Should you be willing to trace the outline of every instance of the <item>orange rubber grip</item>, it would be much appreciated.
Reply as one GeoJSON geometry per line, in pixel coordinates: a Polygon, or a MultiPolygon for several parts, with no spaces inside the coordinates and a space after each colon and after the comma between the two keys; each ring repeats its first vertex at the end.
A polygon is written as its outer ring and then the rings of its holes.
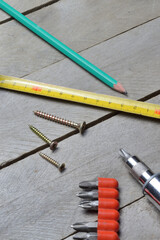
{"type": "Polygon", "coordinates": [[[113,209],[100,209],[99,207],[98,212],[98,222],[99,220],[99,219],[112,220],[118,221],[119,217],[119,212],[117,210],[113,209]]]}
{"type": "Polygon", "coordinates": [[[117,189],[111,188],[98,188],[98,199],[101,198],[111,198],[118,199],[119,195],[119,193],[117,189]]]}
{"type": "Polygon", "coordinates": [[[117,209],[118,211],[119,207],[119,201],[115,199],[99,198],[98,201],[98,208],[111,209],[117,209]]]}
{"type": "Polygon", "coordinates": [[[98,222],[97,230],[108,231],[113,231],[118,232],[119,230],[119,223],[117,221],[113,220],[109,220],[99,219],[98,222]]]}
{"type": "Polygon", "coordinates": [[[98,178],[98,189],[99,187],[102,188],[118,188],[118,181],[116,179],[112,178],[98,178]]]}
{"type": "Polygon", "coordinates": [[[98,231],[97,233],[98,237],[97,235],[97,240],[119,240],[119,237],[117,233],[116,232],[108,231],[98,231]]]}

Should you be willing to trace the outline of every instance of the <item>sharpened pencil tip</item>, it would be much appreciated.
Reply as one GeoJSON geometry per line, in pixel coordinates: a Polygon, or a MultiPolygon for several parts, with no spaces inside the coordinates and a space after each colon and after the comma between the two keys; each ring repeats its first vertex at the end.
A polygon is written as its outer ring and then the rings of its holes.
{"type": "Polygon", "coordinates": [[[126,94],[127,92],[122,85],[118,82],[118,83],[113,85],[113,89],[123,94],[126,94]]]}

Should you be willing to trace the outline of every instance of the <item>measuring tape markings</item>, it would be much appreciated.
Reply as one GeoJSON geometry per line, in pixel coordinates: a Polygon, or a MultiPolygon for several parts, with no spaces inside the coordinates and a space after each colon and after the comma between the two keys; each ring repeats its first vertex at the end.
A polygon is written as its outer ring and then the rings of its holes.
{"type": "Polygon", "coordinates": [[[3,88],[39,95],[44,96],[61,99],[95,106],[100,107],[131,113],[147,116],[149,117],[160,118],[160,106],[155,104],[141,102],[133,100],[122,98],[100,94],[74,89],[67,88],[38,82],[23,79],[12,77],[1,75],[0,76],[0,87],[3,88]]]}

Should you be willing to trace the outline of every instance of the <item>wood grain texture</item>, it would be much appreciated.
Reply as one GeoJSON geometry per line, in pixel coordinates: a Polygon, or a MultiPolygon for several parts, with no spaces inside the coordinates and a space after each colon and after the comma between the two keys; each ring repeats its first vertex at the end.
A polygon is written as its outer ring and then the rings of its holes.
{"type": "MultiPolygon", "coordinates": [[[[121,114],[110,119],[88,130],[84,136],[76,135],[69,138],[62,142],[58,150],[53,154],[48,148],[44,152],[58,161],[66,163],[66,171],[60,174],[57,169],[44,160],[40,158],[38,154],[33,155],[0,171],[1,190],[0,209],[0,230],[1,239],[8,239],[12,236],[13,239],[51,239],[60,240],[74,232],[70,227],[71,224],[78,221],[93,221],[97,219],[97,213],[87,213],[78,207],[79,200],[75,195],[79,190],[78,185],[80,181],[93,179],[97,177],[114,177],[119,181],[120,199],[120,206],[123,207],[142,196],[142,191],[141,187],[133,178],[125,167],[123,161],[119,158],[118,150],[122,147],[132,154],[136,155],[140,158],[155,172],[160,168],[159,163],[159,138],[160,134],[159,121],[148,119],[143,119],[127,115],[121,114]]],[[[128,233],[124,232],[121,239],[129,239],[131,233],[128,229],[128,233]]],[[[132,222],[137,219],[137,215],[128,214],[132,222]]],[[[121,221],[126,223],[126,214],[122,214],[121,221]]],[[[160,95],[151,101],[160,103],[160,95]]],[[[158,232],[157,225],[152,227],[152,231],[158,232]]],[[[142,210],[136,205],[138,212],[142,210]]]]}
{"type": "Polygon", "coordinates": [[[159,240],[160,228],[159,212],[147,199],[143,198],[141,200],[126,208],[121,211],[121,220],[122,218],[121,225],[121,239],[127,239],[127,236],[130,240],[141,239],[141,240],[150,239],[159,240]]]}
{"type": "MultiPolygon", "coordinates": [[[[121,240],[126,239],[133,240],[137,239],[146,240],[150,239],[159,240],[160,229],[159,212],[156,208],[152,207],[154,206],[146,199],[144,198],[140,200],[127,207],[126,207],[122,210],[121,211],[120,232],[119,236],[121,240]]],[[[69,237],[64,239],[69,240],[73,240],[73,236],[69,237]]]]}
{"type": "MultiPolygon", "coordinates": [[[[16,0],[6,0],[5,2],[7,3],[13,7],[17,10],[21,12],[24,12],[29,11],[36,8],[37,7],[41,6],[48,3],[49,2],[51,1],[47,0],[36,0],[32,1],[22,0],[24,1],[16,0]]],[[[0,11],[0,23],[5,20],[9,19],[10,17],[10,16],[1,10],[0,11]]],[[[56,0],[55,1],[53,0],[52,3],[56,2],[56,0]]]]}
{"type": "MultiPolygon", "coordinates": [[[[1,142],[0,147],[1,151],[0,158],[1,163],[8,160],[13,159],[26,152],[27,152],[44,143],[39,138],[30,131],[27,124],[32,124],[46,134],[49,138],[54,139],[71,131],[70,128],[38,118],[33,115],[33,110],[40,110],[77,122],[81,122],[85,120],[87,123],[111,112],[106,109],[102,109],[63,101],[28,95],[26,94],[13,92],[0,89],[1,99],[0,130],[1,142]]],[[[100,44],[82,52],[82,56],[86,57],[109,74],[116,77],[126,88],[129,94],[129,98],[138,99],[147,95],[159,89],[160,85],[159,80],[160,51],[159,42],[160,29],[159,19],[153,21],[115,38],[100,44]]],[[[27,76],[26,78],[43,82],[90,91],[111,95],[124,97],[124,96],[112,90],[70,61],[66,58],[65,60],[47,67],[27,76]]]]}
{"type": "MultiPolygon", "coordinates": [[[[159,16],[160,6],[160,1],[154,1],[154,6],[152,0],[147,1],[143,0],[143,1],[113,0],[108,1],[102,0],[100,3],[95,0],[90,1],[86,0],[81,1],[77,0],[62,0],[54,4],[31,14],[27,15],[29,19],[33,20],[38,25],[43,28],[73,49],[78,52],[90,47],[125,31],[136,26],[159,16]]],[[[64,56],[21,25],[15,21],[13,21],[0,25],[0,49],[2,61],[0,67],[0,72],[9,75],[23,76],[60,60],[64,58],[64,56]]]]}

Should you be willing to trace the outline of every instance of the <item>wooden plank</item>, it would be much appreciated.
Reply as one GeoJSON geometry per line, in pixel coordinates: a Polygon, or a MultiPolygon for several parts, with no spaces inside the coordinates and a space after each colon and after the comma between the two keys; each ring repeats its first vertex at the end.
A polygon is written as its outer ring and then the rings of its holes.
{"type": "MultiPolygon", "coordinates": [[[[76,135],[62,142],[60,148],[53,154],[47,148],[44,152],[60,162],[66,162],[66,171],[60,174],[56,168],[35,154],[0,171],[1,190],[0,209],[1,218],[0,223],[0,233],[1,239],[10,239],[11,236],[15,239],[32,239],[38,238],[39,239],[61,239],[74,232],[70,227],[71,224],[78,221],[93,221],[97,219],[97,213],[88,214],[78,207],[80,200],[76,197],[76,193],[79,192],[78,185],[80,181],[93,179],[97,177],[114,177],[119,181],[120,197],[120,206],[123,207],[142,196],[142,191],[141,187],[133,178],[125,167],[123,162],[119,157],[118,150],[122,147],[132,154],[136,155],[140,158],[156,173],[159,168],[159,147],[158,143],[160,131],[159,125],[159,121],[148,119],[142,119],[139,117],[132,117],[128,115],[121,114],[96,126],[89,129],[85,136],[76,135]]],[[[151,100],[160,103],[160,96],[151,100]]],[[[123,222],[126,215],[122,213],[121,221],[123,222]]],[[[135,215],[130,214],[130,219],[134,220],[135,215]]]]}
{"type": "MultiPolygon", "coordinates": [[[[0,89],[1,99],[1,112],[0,119],[1,123],[0,127],[1,143],[0,145],[1,151],[0,163],[17,157],[25,152],[29,151],[44,143],[28,129],[28,124],[32,124],[46,134],[49,138],[54,139],[71,131],[71,129],[54,123],[43,120],[34,116],[32,111],[39,110],[54,114],[64,118],[78,122],[86,121],[87,123],[109,113],[108,109],[103,109],[72,103],[23,94],[7,91],[0,89]],[[10,148],[7,147],[9,143],[10,148]]],[[[158,19],[126,33],[122,35],[91,48],[81,53],[81,55],[93,61],[98,66],[111,75],[116,77],[126,88],[129,94],[129,98],[138,99],[151,93],[159,89],[159,66],[160,50],[159,46],[160,20],[158,19]]],[[[43,82],[90,91],[124,97],[123,95],[115,92],[87,73],[67,59],[47,67],[27,76],[26,78],[43,82]]]]}
{"type": "MultiPolygon", "coordinates": [[[[16,9],[21,12],[25,12],[31,10],[31,9],[35,9],[37,6],[37,8],[48,3],[49,2],[51,1],[47,0],[37,0],[31,1],[23,0],[25,1],[15,0],[6,0],[5,2],[9,4],[16,9]]],[[[10,16],[4,12],[0,10],[0,22],[1,22],[10,18],[10,16]]],[[[54,4],[54,0],[52,1],[54,4]]],[[[56,3],[56,0],[55,1],[56,3]]]]}
{"type": "MultiPolygon", "coordinates": [[[[33,21],[73,49],[78,52],[104,41],[114,36],[143,23],[159,16],[160,8],[160,2],[158,1],[154,2],[154,6],[152,0],[146,1],[117,0],[111,1],[101,0],[100,4],[95,0],[90,1],[86,0],[81,1],[75,0],[62,0],[52,5],[28,15],[28,17],[33,21]]],[[[3,60],[0,67],[0,72],[9,75],[23,76],[65,58],[60,53],[15,21],[12,21],[0,26],[0,47],[1,57],[3,60]]]]}
{"type": "Polygon", "coordinates": [[[159,212],[147,199],[143,199],[126,208],[122,210],[122,216],[121,214],[122,219],[121,226],[121,239],[126,239],[126,235],[131,240],[138,239],[138,238],[143,240],[148,239],[153,239],[157,240],[159,239],[160,229],[159,212]]]}
{"type": "MultiPolygon", "coordinates": [[[[159,211],[155,208],[153,206],[150,202],[143,198],[144,199],[142,199],[123,209],[121,211],[120,231],[120,235],[119,235],[121,240],[130,239],[130,240],[141,239],[141,240],[150,239],[159,240],[160,226],[159,215],[159,211]]],[[[69,236],[71,237],[66,238],[66,240],[73,240],[73,236],[69,236]]]]}

